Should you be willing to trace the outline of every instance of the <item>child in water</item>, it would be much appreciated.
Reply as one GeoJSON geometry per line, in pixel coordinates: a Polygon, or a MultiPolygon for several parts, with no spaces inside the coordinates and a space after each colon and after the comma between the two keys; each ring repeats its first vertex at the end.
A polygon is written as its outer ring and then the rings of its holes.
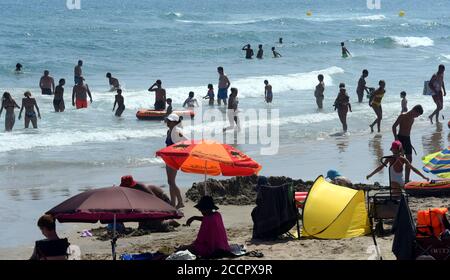
{"type": "Polygon", "coordinates": [[[319,84],[316,86],[314,94],[316,99],[316,103],[318,107],[318,109],[322,109],[323,107],[324,93],[325,87],[324,80],[324,76],[321,74],[319,74],[318,77],[319,84]]]}
{"type": "Polygon", "coordinates": [[[168,106],[166,110],[166,116],[170,116],[168,115],[172,114],[173,110],[172,105],[172,100],[171,98],[167,98],[166,101],[166,102],[168,106]]]}
{"type": "Polygon", "coordinates": [[[207,95],[202,99],[208,99],[209,101],[209,106],[214,106],[214,91],[213,86],[212,84],[208,84],[208,90],[207,95]]]}
{"type": "Polygon", "coordinates": [[[344,42],[341,42],[342,53],[342,57],[344,58],[348,58],[346,57],[351,56],[350,52],[348,50],[344,45],[344,42]]]}
{"type": "Polygon", "coordinates": [[[124,101],[124,97],[122,95],[122,91],[121,89],[117,89],[117,95],[115,96],[115,100],[113,108],[113,112],[115,109],[116,105],[118,105],[118,107],[115,113],[115,116],[120,117],[123,112],[125,109],[124,101]]]}
{"type": "Polygon", "coordinates": [[[192,92],[189,92],[189,97],[187,98],[183,104],[183,107],[193,108],[197,106],[198,107],[199,105],[197,101],[194,97],[194,92],[190,91],[192,92]]]}
{"type": "Polygon", "coordinates": [[[406,92],[404,91],[403,90],[400,94],[401,99],[402,97],[401,104],[401,109],[402,107],[401,113],[404,113],[408,111],[407,105],[406,92]]]}

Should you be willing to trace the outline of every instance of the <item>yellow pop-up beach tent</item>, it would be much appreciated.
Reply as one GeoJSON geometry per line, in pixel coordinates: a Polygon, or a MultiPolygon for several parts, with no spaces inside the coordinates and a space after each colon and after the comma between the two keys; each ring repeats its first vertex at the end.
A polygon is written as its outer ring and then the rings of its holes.
{"type": "Polygon", "coordinates": [[[320,175],[316,180],[308,194],[303,210],[303,223],[302,236],[307,237],[313,237],[323,239],[339,239],[355,237],[365,235],[370,233],[370,225],[366,208],[364,192],[332,184],[328,182],[320,175]]]}

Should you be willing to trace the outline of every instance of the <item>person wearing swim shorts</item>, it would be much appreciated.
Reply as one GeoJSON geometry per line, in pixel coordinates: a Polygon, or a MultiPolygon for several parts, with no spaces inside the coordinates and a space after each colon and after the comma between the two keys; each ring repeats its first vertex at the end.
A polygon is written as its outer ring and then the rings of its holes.
{"type": "Polygon", "coordinates": [[[13,128],[15,123],[15,116],[14,109],[16,108],[20,109],[20,108],[12,97],[9,92],[4,92],[3,96],[2,97],[2,101],[0,109],[0,117],[4,108],[6,112],[5,117],[5,131],[12,131],[13,128]]]}
{"type": "Polygon", "coordinates": [[[434,74],[430,80],[429,85],[430,88],[433,93],[432,97],[435,104],[436,104],[436,108],[434,112],[428,117],[430,120],[432,124],[433,122],[433,116],[436,116],[436,122],[439,122],[439,113],[443,108],[443,96],[446,96],[446,92],[444,82],[444,78],[445,66],[441,64],[440,66],[439,64],[438,72],[434,74]]]}
{"type": "Polygon", "coordinates": [[[82,79],[83,81],[82,75],[82,71],[83,61],[81,60],[79,60],[77,65],[75,66],[74,71],[74,82],[76,86],[82,79]]]}
{"type": "MultiPolygon", "coordinates": [[[[405,155],[409,162],[412,162],[412,154],[413,148],[410,137],[412,126],[415,119],[423,114],[423,109],[421,105],[416,105],[409,111],[400,115],[392,126],[392,130],[395,140],[399,140],[401,142],[405,155]],[[397,127],[399,127],[399,130],[397,134],[397,127]]],[[[409,182],[410,176],[410,168],[406,166],[405,175],[405,183],[409,182]]]]}
{"type": "Polygon", "coordinates": [[[224,105],[227,105],[228,93],[227,91],[231,84],[228,78],[224,73],[224,69],[221,66],[217,68],[218,74],[219,72],[218,92],[218,103],[219,107],[221,105],[221,101],[223,101],[224,105]]]}
{"type": "Polygon", "coordinates": [[[272,87],[269,83],[268,80],[266,80],[264,81],[265,87],[265,101],[268,103],[272,103],[273,98],[272,87]]]}
{"type": "Polygon", "coordinates": [[[335,109],[336,111],[337,109],[339,118],[343,127],[343,131],[347,133],[347,115],[348,111],[352,112],[351,107],[351,105],[349,101],[349,96],[348,96],[346,91],[345,84],[344,83],[340,83],[339,88],[339,92],[334,104],[335,109]]]}
{"type": "Polygon", "coordinates": [[[377,118],[370,126],[371,131],[373,134],[373,127],[376,123],[377,125],[378,133],[380,133],[380,129],[382,117],[382,109],[381,102],[384,96],[385,92],[385,85],[386,85],[384,80],[380,80],[379,83],[379,88],[374,91],[373,94],[373,99],[371,100],[369,104],[373,109],[376,114],[377,118]]]}
{"type": "Polygon", "coordinates": [[[114,111],[117,104],[118,106],[118,107],[115,113],[115,116],[120,117],[123,112],[125,109],[124,101],[124,97],[122,95],[122,91],[121,89],[117,89],[117,95],[115,96],[115,100],[113,108],[112,112],[113,111],[114,111]]]}
{"type": "Polygon", "coordinates": [[[254,54],[254,53],[253,49],[252,49],[250,44],[245,45],[242,49],[242,50],[246,51],[246,57],[244,58],[248,59],[252,59],[252,58],[254,54]]]}
{"type": "Polygon", "coordinates": [[[161,80],[157,80],[148,90],[150,92],[155,92],[155,98],[154,109],[160,111],[165,110],[166,106],[166,92],[164,88],[162,88],[162,84],[161,80]]]}
{"type": "Polygon", "coordinates": [[[30,97],[32,96],[30,91],[26,91],[24,94],[25,97],[22,100],[22,105],[19,114],[18,119],[20,120],[23,109],[25,108],[25,128],[29,127],[30,120],[32,122],[33,128],[37,129],[37,121],[36,112],[34,111],[34,107],[35,107],[38,114],[39,119],[41,119],[40,111],[35,99],[35,98],[30,97]]]}
{"type": "Polygon", "coordinates": [[[43,95],[52,95],[54,92],[55,88],[54,79],[50,76],[49,75],[49,71],[47,70],[45,70],[43,75],[40,80],[39,85],[41,89],[43,95]]]}
{"type": "Polygon", "coordinates": [[[84,84],[84,78],[81,78],[81,79],[78,84],[73,87],[72,101],[72,105],[77,107],[75,108],[79,109],[86,108],[88,107],[87,96],[88,95],[90,99],[90,103],[92,103],[92,98],[91,93],[87,84],[84,84]]]}
{"type": "Polygon", "coordinates": [[[54,96],[53,105],[56,113],[57,112],[64,112],[65,108],[65,105],[63,97],[64,91],[65,79],[60,79],[59,82],[58,86],[56,86],[54,96]]]}
{"type": "Polygon", "coordinates": [[[358,102],[361,103],[362,103],[365,91],[368,91],[369,88],[366,85],[365,77],[366,78],[367,78],[369,74],[368,70],[366,69],[364,69],[360,78],[358,81],[357,89],[356,91],[358,98],[358,102]]]}

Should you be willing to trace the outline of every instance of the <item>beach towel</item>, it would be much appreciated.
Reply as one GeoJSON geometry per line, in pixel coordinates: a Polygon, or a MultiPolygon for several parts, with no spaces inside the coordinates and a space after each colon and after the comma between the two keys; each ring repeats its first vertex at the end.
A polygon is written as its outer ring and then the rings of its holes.
{"type": "Polygon", "coordinates": [[[259,186],[259,189],[256,201],[256,206],[253,210],[251,215],[254,224],[253,229],[253,239],[275,239],[279,236],[287,232],[296,225],[297,219],[297,210],[294,203],[293,194],[290,195],[290,184],[286,184],[281,186],[259,186]]]}
{"type": "Polygon", "coordinates": [[[404,194],[402,195],[399,206],[392,230],[395,233],[392,247],[392,251],[397,258],[397,260],[410,260],[414,259],[414,250],[416,234],[415,225],[413,218],[404,194]]]}
{"type": "Polygon", "coordinates": [[[199,232],[196,239],[193,244],[194,248],[196,254],[202,257],[207,257],[213,255],[217,251],[230,251],[230,246],[229,246],[226,232],[220,212],[214,212],[213,214],[203,217],[199,232]]]}

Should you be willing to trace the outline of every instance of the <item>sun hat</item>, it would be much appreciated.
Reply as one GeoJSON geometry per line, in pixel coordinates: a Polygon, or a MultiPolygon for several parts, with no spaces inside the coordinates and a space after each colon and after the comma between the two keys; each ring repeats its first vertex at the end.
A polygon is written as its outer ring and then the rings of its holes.
{"type": "Polygon", "coordinates": [[[180,118],[177,114],[171,114],[166,118],[168,121],[177,122],[181,119],[180,118]]]}
{"type": "Polygon", "coordinates": [[[127,176],[122,176],[121,178],[121,182],[120,186],[123,187],[132,187],[136,186],[137,183],[136,182],[131,175],[125,175],[127,176]]]}
{"type": "Polygon", "coordinates": [[[218,210],[219,208],[215,205],[212,197],[210,196],[203,196],[200,200],[194,207],[200,210],[218,210]]]}

